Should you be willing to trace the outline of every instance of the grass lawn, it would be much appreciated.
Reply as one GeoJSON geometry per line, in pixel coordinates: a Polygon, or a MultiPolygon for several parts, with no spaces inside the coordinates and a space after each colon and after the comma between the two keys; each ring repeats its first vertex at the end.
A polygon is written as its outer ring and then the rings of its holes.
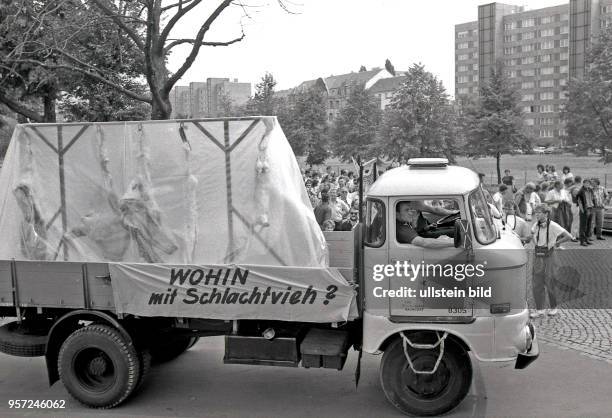
{"type": "MultiPolygon", "coordinates": [[[[518,187],[529,181],[533,181],[536,177],[536,165],[541,164],[554,165],[559,175],[561,175],[563,166],[569,166],[573,174],[585,177],[598,177],[605,187],[612,188],[612,164],[605,165],[599,161],[599,156],[578,157],[571,154],[549,155],[502,155],[501,162],[502,177],[504,169],[510,169],[518,187]]],[[[469,159],[464,157],[458,157],[456,164],[486,174],[486,184],[497,184],[496,163],[494,158],[469,159]]],[[[355,167],[351,164],[343,163],[337,159],[329,159],[325,165],[318,167],[322,171],[327,164],[337,171],[344,169],[355,172],[355,167]]],[[[300,166],[305,167],[304,158],[299,157],[300,166]]]]}

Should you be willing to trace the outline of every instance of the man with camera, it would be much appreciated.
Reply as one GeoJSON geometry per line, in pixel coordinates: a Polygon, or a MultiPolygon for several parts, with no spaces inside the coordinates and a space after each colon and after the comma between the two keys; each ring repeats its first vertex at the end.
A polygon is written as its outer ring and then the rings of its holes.
{"type": "Polygon", "coordinates": [[[573,239],[572,235],[558,224],[550,219],[550,208],[544,204],[540,204],[535,207],[534,211],[537,221],[533,226],[531,230],[532,235],[535,246],[535,253],[532,284],[533,291],[536,307],[536,311],[531,314],[532,319],[542,316],[546,313],[550,316],[558,314],[556,298],[554,290],[554,281],[556,273],[556,256],[555,251],[562,243],[573,239]],[[548,294],[550,309],[544,311],[545,294],[548,294]]]}

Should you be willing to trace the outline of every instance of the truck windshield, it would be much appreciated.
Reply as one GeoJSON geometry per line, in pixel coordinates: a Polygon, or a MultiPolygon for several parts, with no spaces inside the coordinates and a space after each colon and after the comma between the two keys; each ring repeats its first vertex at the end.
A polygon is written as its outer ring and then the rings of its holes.
{"type": "Polygon", "coordinates": [[[469,199],[470,210],[474,227],[474,234],[479,243],[486,245],[496,241],[496,232],[482,189],[479,187],[470,194],[469,199]]]}

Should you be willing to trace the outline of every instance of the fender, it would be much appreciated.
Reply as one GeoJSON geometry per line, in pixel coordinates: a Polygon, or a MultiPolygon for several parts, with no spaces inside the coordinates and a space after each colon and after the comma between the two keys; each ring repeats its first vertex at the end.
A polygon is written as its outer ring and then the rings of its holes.
{"type": "Polygon", "coordinates": [[[50,386],[59,380],[58,365],[58,357],[61,346],[68,336],[78,328],[78,322],[82,320],[86,320],[98,322],[103,322],[116,328],[130,346],[133,345],[133,340],[130,335],[114,316],[104,312],[89,310],[74,310],[58,319],[49,331],[45,354],[49,383],[50,386]]]}

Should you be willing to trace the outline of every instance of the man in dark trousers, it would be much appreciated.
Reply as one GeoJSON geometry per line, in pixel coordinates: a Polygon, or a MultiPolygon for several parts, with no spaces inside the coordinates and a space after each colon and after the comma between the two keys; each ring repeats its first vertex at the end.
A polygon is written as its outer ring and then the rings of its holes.
{"type": "Polygon", "coordinates": [[[589,238],[593,218],[594,198],[590,180],[585,178],[582,186],[576,197],[577,203],[579,208],[580,228],[579,230],[580,244],[582,246],[592,245],[592,242],[589,238]]]}

